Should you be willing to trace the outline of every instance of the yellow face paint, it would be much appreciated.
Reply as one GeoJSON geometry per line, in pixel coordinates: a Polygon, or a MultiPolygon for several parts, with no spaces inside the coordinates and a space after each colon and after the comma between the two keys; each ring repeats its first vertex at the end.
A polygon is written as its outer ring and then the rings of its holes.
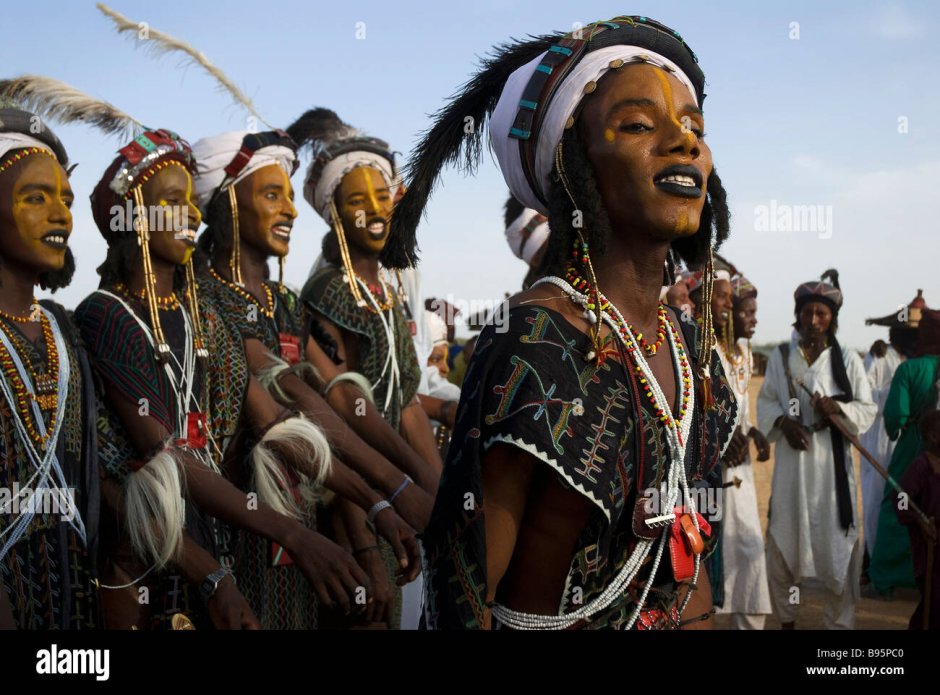
{"type": "Polygon", "coordinates": [[[72,216],[65,198],[72,193],[67,187],[67,178],[64,171],[52,157],[42,154],[33,154],[21,165],[23,169],[12,191],[12,202],[11,211],[15,227],[21,239],[36,249],[42,256],[55,258],[55,267],[60,267],[64,259],[65,249],[52,249],[41,241],[42,234],[54,228],[63,229],[70,233],[72,229],[72,216]],[[58,218],[55,222],[49,223],[53,213],[58,218]],[[36,196],[42,196],[42,203],[32,199],[36,196]],[[52,211],[56,208],[64,208],[64,215],[60,216],[63,210],[52,211]]]}
{"type": "Polygon", "coordinates": [[[670,120],[683,131],[687,139],[693,144],[695,140],[695,136],[690,129],[684,126],[677,117],[674,106],[672,90],[667,75],[663,70],[657,68],[653,71],[662,86],[664,101],[670,120]]]}
{"type": "Polygon", "coordinates": [[[615,134],[613,130],[607,127],[604,132],[604,137],[607,142],[613,142],[615,139],[615,134]]]}
{"type": "Polygon", "coordinates": [[[676,222],[675,229],[676,233],[685,233],[693,231],[690,227],[687,210],[683,209],[680,213],[679,217],[676,222]]]}
{"type": "Polygon", "coordinates": [[[371,254],[380,253],[384,247],[389,230],[387,225],[393,209],[393,203],[388,183],[381,172],[375,168],[360,166],[352,170],[343,178],[338,190],[339,212],[346,235],[353,245],[371,254]],[[371,233],[367,230],[368,221],[378,217],[386,224],[381,234],[371,233]]]}

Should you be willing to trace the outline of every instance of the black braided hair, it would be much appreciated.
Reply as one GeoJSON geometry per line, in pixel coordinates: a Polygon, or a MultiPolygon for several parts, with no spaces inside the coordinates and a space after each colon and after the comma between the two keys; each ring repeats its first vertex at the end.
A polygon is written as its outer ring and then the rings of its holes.
{"type": "Polygon", "coordinates": [[[194,258],[195,268],[208,268],[216,249],[226,250],[230,249],[233,222],[228,195],[215,195],[210,201],[203,220],[207,226],[199,237],[194,258]]]}
{"type": "Polygon", "coordinates": [[[39,283],[41,288],[54,292],[67,286],[71,283],[76,267],[75,258],[70,248],[66,248],[64,264],[60,269],[43,273],[39,277],[39,283]]]}

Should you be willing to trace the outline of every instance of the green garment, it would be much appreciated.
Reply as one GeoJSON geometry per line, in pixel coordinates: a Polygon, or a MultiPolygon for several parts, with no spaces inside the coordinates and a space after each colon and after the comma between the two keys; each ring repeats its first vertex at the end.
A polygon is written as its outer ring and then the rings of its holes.
{"type": "MultiPolygon", "coordinates": [[[[926,411],[937,406],[937,393],[934,386],[937,374],[938,356],[925,356],[908,360],[900,365],[893,378],[884,411],[885,427],[890,438],[897,441],[888,470],[894,481],[900,481],[912,462],[923,450],[918,424],[919,417],[926,411]]],[[[877,592],[886,593],[893,587],[914,587],[915,583],[908,530],[899,523],[896,511],[897,493],[891,485],[886,485],[879,514],[876,541],[869,569],[869,576],[877,592]]]]}

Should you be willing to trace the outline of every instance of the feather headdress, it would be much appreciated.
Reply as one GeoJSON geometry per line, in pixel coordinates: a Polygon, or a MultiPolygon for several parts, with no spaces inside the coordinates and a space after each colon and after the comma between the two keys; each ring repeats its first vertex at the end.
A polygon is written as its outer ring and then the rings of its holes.
{"type": "Polygon", "coordinates": [[[6,99],[20,104],[22,108],[42,117],[64,124],[80,122],[95,126],[107,134],[119,135],[123,138],[134,137],[144,130],[144,126],[131,116],[106,101],[93,97],[61,81],[49,77],[33,75],[24,75],[19,77],[0,81],[0,99],[6,99]]]}
{"type": "Polygon", "coordinates": [[[215,65],[200,51],[190,44],[151,27],[147,23],[133,21],[100,2],[95,5],[101,13],[113,21],[118,33],[129,34],[146,45],[154,54],[183,53],[188,61],[203,68],[226,91],[230,93],[236,102],[270,128],[274,129],[256,110],[252,101],[215,65]]]}
{"type": "Polygon", "coordinates": [[[647,17],[622,17],[592,24],[568,34],[558,33],[505,43],[482,61],[479,70],[434,118],[433,126],[423,133],[407,168],[407,192],[396,208],[394,222],[397,230],[395,244],[386,247],[386,263],[393,266],[409,265],[415,262],[414,246],[415,230],[444,165],[461,165],[466,173],[474,173],[483,151],[483,130],[490,130],[490,144],[513,195],[526,206],[547,215],[547,189],[556,147],[565,129],[574,123],[580,101],[604,73],[633,61],[648,62],[669,71],[687,86],[700,106],[704,98],[704,76],[692,51],[675,31],[647,17]]]}
{"type": "Polygon", "coordinates": [[[309,110],[288,127],[287,132],[300,148],[309,148],[313,156],[312,161],[305,176],[304,197],[319,214],[329,223],[333,223],[330,202],[335,191],[344,176],[352,169],[363,166],[371,167],[380,171],[391,189],[397,188],[398,175],[394,155],[385,141],[369,136],[344,122],[334,111],[324,108],[315,108],[309,110]]]}
{"type": "Polygon", "coordinates": [[[315,159],[322,152],[338,141],[359,137],[363,134],[355,128],[345,123],[333,110],[318,107],[307,111],[286,129],[288,133],[298,146],[298,151],[309,149],[315,159]]]}
{"type": "Polygon", "coordinates": [[[432,192],[445,165],[458,165],[464,173],[473,174],[478,166],[483,150],[483,135],[487,121],[498,101],[504,85],[513,72],[550,48],[557,41],[558,35],[551,35],[505,44],[497,48],[494,54],[482,61],[478,72],[460,91],[450,97],[448,105],[435,114],[432,126],[424,132],[405,169],[408,190],[396,207],[393,217],[395,233],[384,249],[382,261],[387,267],[404,268],[417,263],[416,230],[432,192]]]}

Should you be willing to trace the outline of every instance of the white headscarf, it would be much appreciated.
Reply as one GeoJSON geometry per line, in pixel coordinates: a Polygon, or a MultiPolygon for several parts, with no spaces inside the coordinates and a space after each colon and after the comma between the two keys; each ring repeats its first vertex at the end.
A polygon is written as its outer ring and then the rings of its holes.
{"type": "Polygon", "coordinates": [[[619,62],[645,62],[662,68],[672,73],[688,88],[693,102],[698,105],[696,90],[687,76],[673,61],[648,49],[627,45],[618,45],[603,48],[587,53],[558,86],[546,108],[537,142],[534,174],[537,190],[533,190],[524,173],[518,140],[508,135],[516,117],[522,95],[536,69],[544,58],[542,54],[514,72],[508,79],[492,116],[489,130],[491,144],[506,182],[515,197],[524,205],[545,215],[549,212],[542,200],[548,198],[549,178],[554,163],[555,151],[562,138],[568,118],[572,116],[585,95],[585,86],[600,79],[607,71],[618,66],[619,62]]]}
{"type": "Polygon", "coordinates": [[[549,235],[549,227],[547,218],[535,210],[526,208],[513,222],[506,230],[505,234],[509,245],[515,256],[530,264],[534,256],[548,239],[549,235]],[[523,233],[526,228],[537,215],[542,221],[525,235],[523,233]]]}
{"type": "Polygon", "coordinates": [[[293,165],[297,155],[291,148],[281,145],[273,145],[261,148],[253,153],[248,163],[235,178],[228,181],[224,169],[230,164],[241,149],[243,141],[250,131],[235,131],[201,139],[194,144],[192,150],[197,162],[197,172],[194,180],[197,202],[203,215],[206,215],[208,203],[217,190],[222,186],[234,185],[265,166],[277,164],[290,176],[293,172],[293,165]]]}
{"type": "Polygon", "coordinates": [[[305,181],[303,194],[305,199],[328,224],[332,223],[329,204],[331,199],[342,180],[349,172],[358,167],[365,166],[380,170],[393,198],[398,186],[398,179],[388,158],[370,151],[359,150],[339,154],[325,165],[315,185],[311,177],[314,162],[309,165],[305,181]]]}
{"type": "Polygon", "coordinates": [[[10,151],[36,147],[55,155],[52,149],[46,144],[31,136],[15,132],[0,132],[0,160],[5,159],[5,155],[10,151]]]}

